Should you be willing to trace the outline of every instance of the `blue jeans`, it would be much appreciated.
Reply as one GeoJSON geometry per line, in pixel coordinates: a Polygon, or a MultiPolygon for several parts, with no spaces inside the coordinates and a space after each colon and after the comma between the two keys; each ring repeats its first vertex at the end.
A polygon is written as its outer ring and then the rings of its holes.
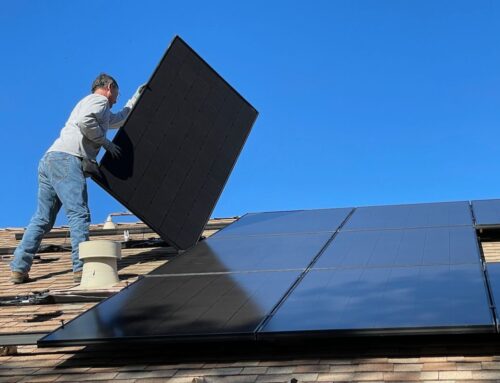
{"type": "Polygon", "coordinates": [[[81,160],[77,157],[63,152],[49,152],[40,160],[38,171],[38,207],[27,228],[19,245],[14,252],[14,257],[10,265],[12,271],[28,272],[31,267],[34,255],[38,250],[44,235],[52,229],[57,215],[62,205],[68,218],[71,236],[72,254],[72,267],[74,272],[82,269],[83,263],[79,258],[79,243],[88,240],[89,236],[90,214],[88,207],[88,198],[86,181],[83,173],[81,160]]]}

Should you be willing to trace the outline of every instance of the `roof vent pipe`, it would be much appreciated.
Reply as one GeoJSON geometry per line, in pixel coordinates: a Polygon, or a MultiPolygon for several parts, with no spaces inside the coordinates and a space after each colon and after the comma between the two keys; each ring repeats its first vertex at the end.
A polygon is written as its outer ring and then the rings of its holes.
{"type": "Polygon", "coordinates": [[[110,216],[109,214],[103,226],[103,229],[116,229],[116,225],[112,220],[111,214],[110,216]]]}
{"type": "Polygon", "coordinates": [[[79,254],[80,258],[84,263],[81,282],[79,287],[82,289],[95,289],[108,288],[119,282],[117,270],[117,259],[121,259],[121,246],[118,242],[106,240],[96,240],[92,241],[81,242],[79,246],[79,254]]]}
{"type": "Polygon", "coordinates": [[[124,212],[118,212],[110,213],[107,218],[103,226],[103,229],[116,229],[116,224],[112,221],[112,217],[121,216],[134,216],[136,215],[130,212],[126,211],[124,212]]]}

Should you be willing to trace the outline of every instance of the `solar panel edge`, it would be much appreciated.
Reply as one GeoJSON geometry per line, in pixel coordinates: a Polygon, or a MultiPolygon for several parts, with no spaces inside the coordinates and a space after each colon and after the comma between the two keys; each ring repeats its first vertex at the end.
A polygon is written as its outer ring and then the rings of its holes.
{"type": "MultiPolygon", "coordinates": [[[[153,333],[139,335],[134,330],[131,334],[131,329],[135,328],[136,321],[128,321],[129,325],[123,320],[124,316],[120,318],[115,316],[111,322],[106,322],[111,326],[105,331],[95,330],[94,336],[89,336],[88,332],[82,332],[77,328],[72,329],[69,334],[64,334],[65,329],[73,324],[77,318],[84,316],[90,317],[98,327],[106,324],[94,310],[101,305],[110,304],[111,300],[120,296],[120,292],[82,314],[64,326],[59,327],[59,328],[39,341],[39,347],[50,347],[58,345],[64,346],[73,345],[82,345],[113,342],[123,343],[139,341],[148,341],[155,340],[169,342],[167,341],[183,342],[197,340],[203,341],[210,340],[218,341],[223,340],[235,340],[248,339],[254,340],[254,335],[255,329],[259,322],[253,319],[246,330],[238,326],[239,330],[235,330],[234,326],[228,331],[218,330],[217,327],[213,327],[207,332],[203,333],[203,327],[195,326],[194,332],[184,330],[180,331],[166,332],[162,334],[157,331],[153,333]],[[97,334],[114,334],[115,325],[125,324],[124,332],[119,331],[122,335],[110,337],[105,335],[95,336],[97,334]],[[78,338],[71,337],[71,331],[79,334],[78,338]],[[51,337],[50,335],[59,331],[60,333],[58,337],[51,337]]],[[[192,281],[196,282],[195,279],[204,283],[217,283],[223,276],[227,280],[220,283],[230,283],[229,287],[233,290],[241,290],[236,294],[245,294],[246,289],[241,289],[240,284],[234,284],[225,276],[218,275],[216,276],[183,276],[163,278],[142,278],[140,281],[150,289],[154,287],[147,286],[152,280],[160,281],[155,284],[160,284],[167,279],[171,280],[175,278],[189,288],[188,283],[192,281]]],[[[254,305],[256,303],[248,302],[241,305],[235,305],[233,301],[229,315],[226,315],[222,328],[227,328],[228,324],[240,317],[243,312],[239,312],[244,306],[248,312],[249,304],[254,305]]],[[[277,299],[281,296],[281,290],[286,290],[288,284],[296,278],[298,272],[290,272],[281,275],[282,277],[278,284],[277,299]]],[[[253,279],[275,283],[275,279],[271,272],[250,274],[242,278],[248,279],[247,283],[253,279]]],[[[264,287],[260,284],[254,284],[254,290],[250,297],[262,295],[264,287]]],[[[219,298],[226,299],[226,293],[223,289],[221,295],[217,297],[213,297],[215,304],[221,307],[226,307],[219,298]]],[[[190,299],[195,299],[201,302],[206,302],[195,290],[190,299]]],[[[201,307],[203,315],[213,308],[217,311],[217,306],[209,305],[205,308],[201,307]]],[[[260,312],[259,316],[265,316],[268,310],[257,305],[256,308],[260,312]]],[[[135,300],[141,304],[143,300],[139,291],[135,291],[135,300]]],[[[182,314],[183,307],[187,304],[178,296],[177,300],[182,314]]],[[[203,323],[203,318],[196,316],[191,323],[196,324],[201,319],[203,323]]],[[[177,320],[183,316],[178,314],[175,310],[170,316],[178,316],[177,320]]],[[[131,309],[129,300],[126,305],[131,309]]],[[[122,312],[116,309],[115,314],[122,312]]],[[[134,287],[141,286],[138,282],[134,287]]],[[[158,322],[152,322],[149,326],[153,325],[158,322]]],[[[200,286],[195,283],[199,291],[200,286]]],[[[205,289],[203,289],[201,294],[205,293],[205,289]]],[[[269,299],[268,294],[263,295],[269,299]]],[[[265,302],[264,306],[270,304],[265,302]]],[[[134,293],[130,293],[134,298],[134,293]]],[[[102,309],[106,312],[110,310],[102,309]]]]}
{"type": "MultiPolygon", "coordinates": [[[[184,248],[175,240],[161,231],[154,223],[148,222],[147,225],[149,227],[159,235],[164,241],[173,246],[177,249],[181,250],[185,250],[189,248],[189,247],[184,248]]],[[[101,186],[112,196],[119,202],[124,205],[126,205],[128,201],[124,201],[121,197],[115,193],[110,189],[104,186],[97,180],[92,177],[93,180],[101,186]]],[[[142,214],[134,209],[128,209],[143,222],[149,221],[145,220],[142,214]]],[[[194,246],[196,243],[190,246],[190,247],[194,246]]]]}
{"type": "Polygon", "coordinates": [[[107,301],[115,297],[126,289],[132,287],[140,282],[144,277],[140,277],[136,280],[129,284],[122,290],[116,292],[98,303],[90,309],[82,312],[67,322],[62,322],[61,326],[58,327],[42,337],[37,341],[37,346],[42,347],[52,347],[54,343],[47,339],[51,337],[55,333],[66,326],[67,326],[74,322],[81,317],[91,310],[95,309],[101,305],[102,305],[107,301]]]}
{"type": "Polygon", "coordinates": [[[174,40],[177,39],[184,43],[192,52],[193,53],[208,67],[230,88],[251,108],[255,111],[256,115],[257,114],[255,119],[257,118],[259,113],[255,107],[254,107],[229,83],[209,64],[192,48],[178,35],[174,36],[174,40]]]}
{"type": "Polygon", "coordinates": [[[474,213],[476,220],[476,227],[482,229],[496,229],[500,228],[500,199],[485,199],[481,200],[471,200],[471,207],[474,213]],[[490,209],[491,210],[486,211],[484,210],[488,209],[488,204],[490,209]]]}

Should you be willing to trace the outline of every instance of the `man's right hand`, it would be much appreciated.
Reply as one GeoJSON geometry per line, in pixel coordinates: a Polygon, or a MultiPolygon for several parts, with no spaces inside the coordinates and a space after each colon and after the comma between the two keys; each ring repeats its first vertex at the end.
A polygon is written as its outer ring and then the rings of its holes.
{"type": "Polygon", "coordinates": [[[110,153],[113,158],[119,158],[121,154],[121,152],[120,147],[109,140],[108,139],[104,145],[105,150],[110,153]]]}
{"type": "Polygon", "coordinates": [[[126,107],[128,107],[131,109],[134,107],[138,99],[143,92],[146,87],[147,87],[147,83],[144,83],[138,87],[134,94],[128,101],[126,104],[126,107]]]}

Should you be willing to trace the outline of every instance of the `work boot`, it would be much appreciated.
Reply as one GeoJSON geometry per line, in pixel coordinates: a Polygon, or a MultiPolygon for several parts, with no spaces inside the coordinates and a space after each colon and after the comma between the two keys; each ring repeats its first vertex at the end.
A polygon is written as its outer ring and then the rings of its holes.
{"type": "Polygon", "coordinates": [[[20,284],[25,283],[29,281],[29,276],[27,272],[23,272],[13,271],[11,273],[10,281],[14,284],[20,284]]]}
{"type": "Polygon", "coordinates": [[[79,284],[81,282],[82,276],[82,270],[78,270],[80,271],[73,272],[73,280],[74,282],[79,284]]]}

